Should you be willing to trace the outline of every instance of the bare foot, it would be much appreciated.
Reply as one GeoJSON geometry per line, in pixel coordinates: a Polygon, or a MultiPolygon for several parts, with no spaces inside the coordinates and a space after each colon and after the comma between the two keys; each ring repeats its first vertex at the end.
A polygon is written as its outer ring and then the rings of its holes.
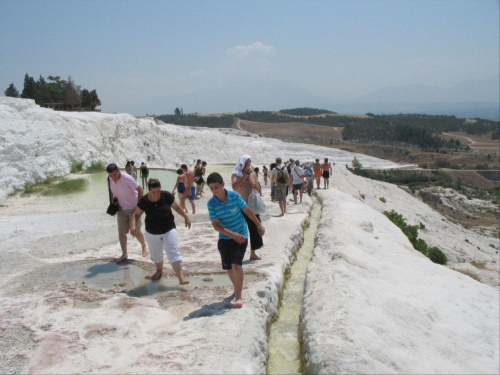
{"type": "Polygon", "coordinates": [[[236,300],[232,303],[232,307],[235,308],[241,308],[243,306],[243,302],[242,299],[238,299],[236,300]]]}
{"type": "Polygon", "coordinates": [[[129,258],[125,255],[120,256],[119,258],[115,259],[115,261],[117,264],[122,263],[122,262],[127,260],[129,258]]]}
{"type": "Polygon", "coordinates": [[[183,281],[180,281],[180,285],[183,285],[188,284],[191,282],[189,281],[184,279],[183,281]]]}
{"type": "Polygon", "coordinates": [[[156,271],[151,277],[152,280],[156,281],[160,279],[161,279],[162,275],[162,271],[156,271]]]}
{"type": "Polygon", "coordinates": [[[145,246],[142,250],[142,257],[147,257],[145,256],[149,255],[149,252],[147,248],[145,246]]]}
{"type": "Polygon", "coordinates": [[[261,260],[262,258],[257,255],[253,255],[248,259],[253,260],[261,260]]]}

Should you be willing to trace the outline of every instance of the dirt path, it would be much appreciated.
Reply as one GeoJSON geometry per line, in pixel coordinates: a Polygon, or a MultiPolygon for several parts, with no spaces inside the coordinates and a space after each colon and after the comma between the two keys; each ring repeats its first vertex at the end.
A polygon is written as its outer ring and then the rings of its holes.
{"type": "Polygon", "coordinates": [[[238,118],[237,117],[236,125],[235,125],[237,129],[241,131],[245,131],[245,130],[241,128],[241,120],[238,118]]]}
{"type": "Polygon", "coordinates": [[[470,138],[464,136],[451,134],[449,133],[444,132],[441,134],[447,135],[451,137],[456,137],[465,139],[469,141],[470,142],[469,146],[473,147],[472,146],[477,143],[477,142],[473,140],[470,138]]]}

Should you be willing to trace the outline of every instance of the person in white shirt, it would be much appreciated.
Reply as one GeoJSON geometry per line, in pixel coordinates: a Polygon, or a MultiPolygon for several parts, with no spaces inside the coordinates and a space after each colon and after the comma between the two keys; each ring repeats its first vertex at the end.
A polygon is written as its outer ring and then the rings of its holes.
{"type": "Polygon", "coordinates": [[[292,182],[293,188],[294,203],[297,204],[297,192],[299,192],[300,198],[300,203],[302,203],[303,191],[304,172],[302,168],[300,166],[300,161],[296,159],[295,163],[291,169],[292,182]]]}

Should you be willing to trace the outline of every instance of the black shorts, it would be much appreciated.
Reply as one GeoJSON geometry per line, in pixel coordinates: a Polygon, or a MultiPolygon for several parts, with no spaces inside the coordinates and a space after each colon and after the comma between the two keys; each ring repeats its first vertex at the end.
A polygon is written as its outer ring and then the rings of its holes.
{"type": "Polygon", "coordinates": [[[293,184],[293,191],[297,191],[296,190],[300,191],[302,188],[303,184],[301,183],[299,184],[293,184]]]}
{"type": "Polygon", "coordinates": [[[203,178],[204,177],[199,177],[199,178],[196,182],[197,185],[203,185],[201,184],[205,182],[203,178]]]}
{"type": "MultiPolygon", "coordinates": [[[[256,224],[242,211],[241,211],[247,223],[249,233],[251,250],[256,250],[262,248],[264,244],[263,245],[263,240],[258,231],[256,224]]],[[[256,215],[256,216],[261,222],[260,216],[261,215],[256,215]]]]}
{"type": "Polygon", "coordinates": [[[323,171],[323,178],[328,179],[330,176],[330,172],[328,171],[323,171]]]}
{"type": "Polygon", "coordinates": [[[239,243],[232,239],[218,239],[218,249],[221,256],[222,266],[223,270],[229,270],[232,268],[232,264],[239,264],[241,267],[246,250],[248,244],[248,240],[246,240],[242,243],[239,243]]]}

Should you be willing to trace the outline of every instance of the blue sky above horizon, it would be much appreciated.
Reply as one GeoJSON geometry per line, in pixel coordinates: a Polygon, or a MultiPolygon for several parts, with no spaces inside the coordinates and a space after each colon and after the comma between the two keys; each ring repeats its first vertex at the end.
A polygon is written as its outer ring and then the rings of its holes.
{"type": "Polygon", "coordinates": [[[70,76],[83,88],[96,89],[103,103],[102,110],[109,112],[127,112],[127,106],[160,96],[183,95],[198,91],[212,90],[234,82],[247,80],[291,82],[318,96],[349,98],[367,94],[386,87],[421,84],[449,88],[463,81],[498,79],[500,61],[499,2],[495,0],[406,0],[266,1],[190,0],[182,1],[36,0],[0,0],[0,73],[0,88],[4,91],[12,81],[21,92],[25,73],[37,79],[41,76],[58,75],[65,79],[70,76]]]}

